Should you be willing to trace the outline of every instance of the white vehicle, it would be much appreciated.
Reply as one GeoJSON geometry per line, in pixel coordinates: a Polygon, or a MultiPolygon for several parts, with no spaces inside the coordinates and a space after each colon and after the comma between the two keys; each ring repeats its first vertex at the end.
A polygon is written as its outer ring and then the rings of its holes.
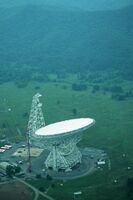
{"type": "Polygon", "coordinates": [[[6,147],[2,146],[1,149],[6,150],[6,147]]]}
{"type": "Polygon", "coordinates": [[[23,164],[23,162],[24,161],[20,160],[16,162],[19,164],[23,164]]]}
{"type": "Polygon", "coordinates": [[[4,145],[5,148],[8,149],[12,148],[12,146],[10,145],[4,145]]]}
{"type": "Polygon", "coordinates": [[[5,151],[5,149],[1,149],[0,147],[0,153],[6,152],[5,151]]]}
{"type": "Polygon", "coordinates": [[[99,165],[105,165],[106,164],[105,160],[100,159],[97,163],[99,165]]]}
{"type": "Polygon", "coordinates": [[[25,148],[26,147],[25,143],[23,146],[22,144],[22,148],[25,148]]]}

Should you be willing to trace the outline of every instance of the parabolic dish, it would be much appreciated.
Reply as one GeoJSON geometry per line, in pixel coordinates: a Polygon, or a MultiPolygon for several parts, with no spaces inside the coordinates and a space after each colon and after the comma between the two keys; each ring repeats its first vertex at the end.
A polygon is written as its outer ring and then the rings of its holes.
{"type": "Polygon", "coordinates": [[[95,120],[90,118],[78,118],[80,119],[75,119],[67,120],[51,124],[46,126],[39,129],[35,132],[35,135],[40,136],[45,136],[43,137],[47,136],[46,137],[59,135],[69,133],[79,132],[80,131],[85,130],[95,123],[95,120]]]}

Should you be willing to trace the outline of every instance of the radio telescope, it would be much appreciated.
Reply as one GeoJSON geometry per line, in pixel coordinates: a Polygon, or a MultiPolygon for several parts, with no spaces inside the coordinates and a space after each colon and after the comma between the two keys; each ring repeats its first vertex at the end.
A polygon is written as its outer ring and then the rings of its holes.
{"type": "Polygon", "coordinates": [[[95,120],[90,118],[81,118],[77,119],[73,119],[59,122],[48,125],[37,130],[32,135],[33,141],[41,147],[42,147],[49,150],[50,152],[46,160],[45,159],[45,164],[46,168],[52,168],[54,172],[55,171],[63,170],[66,171],[71,171],[74,166],[75,166],[82,161],[82,155],[77,146],[77,143],[82,139],[83,131],[87,129],[95,123],[95,120]]]}

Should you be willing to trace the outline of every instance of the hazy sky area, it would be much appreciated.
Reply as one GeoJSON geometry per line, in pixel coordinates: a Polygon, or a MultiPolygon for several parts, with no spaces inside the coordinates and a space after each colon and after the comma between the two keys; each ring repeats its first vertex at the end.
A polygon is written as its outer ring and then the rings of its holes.
{"type": "Polygon", "coordinates": [[[0,0],[0,6],[3,7],[20,6],[26,4],[42,4],[46,6],[46,5],[53,6],[60,7],[62,6],[68,9],[71,8],[75,8],[89,10],[100,10],[115,9],[119,9],[119,8],[127,6],[133,4],[133,0],[37,0],[39,1],[35,0],[0,0]]]}

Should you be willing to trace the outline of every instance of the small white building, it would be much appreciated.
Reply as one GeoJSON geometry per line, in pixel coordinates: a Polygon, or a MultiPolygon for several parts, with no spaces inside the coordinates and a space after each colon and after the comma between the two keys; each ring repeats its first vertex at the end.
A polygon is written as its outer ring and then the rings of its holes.
{"type": "Polygon", "coordinates": [[[105,160],[101,160],[103,159],[97,161],[97,165],[105,165],[106,164],[105,160]]]}
{"type": "Polygon", "coordinates": [[[82,191],[78,191],[73,193],[74,196],[74,200],[80,200],[81,199],[82,191]]]}

